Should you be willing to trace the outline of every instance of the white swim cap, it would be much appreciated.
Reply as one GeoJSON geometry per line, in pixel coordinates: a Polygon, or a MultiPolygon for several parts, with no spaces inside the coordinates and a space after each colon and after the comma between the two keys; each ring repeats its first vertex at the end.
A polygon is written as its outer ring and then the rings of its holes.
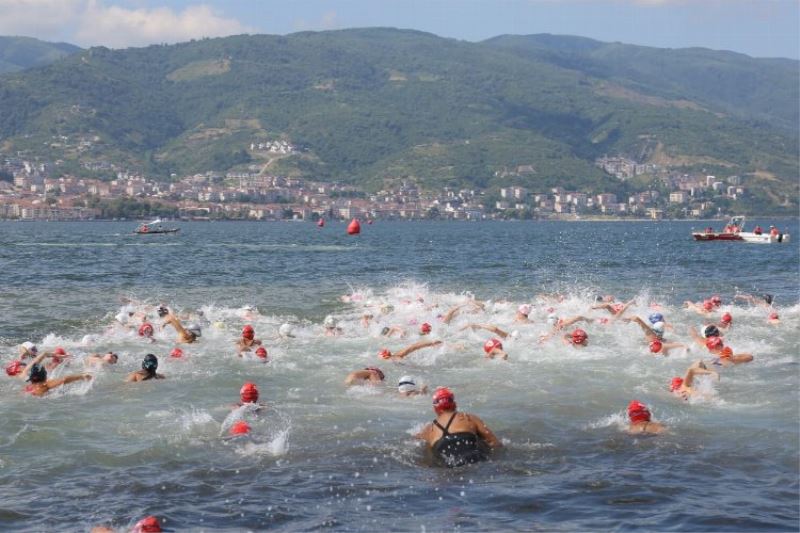
{"type": "Polygon", "coordinates": [[[651,329],[656,332],[659,333],[663,333],[665,329],[665,323],[660,321],[653,324],[652,323],[651,329]]]}
{"type": "Polygon", "coordinates": [[[36,346],[32,342],[28,341],[21,343],[22,347],[28,351],[32,353],[36,353],[38,350],[36,346]]]}
{"type": "Polygon", "coordinates": [[[202,330],[199,324],[194,323],[187,326],[186,330],[194,334],[198,338],[202,336],[202,330]]]}
{"type": "Polygon", "coordinates": [[[325,317],[323,324],[326,328],[334,328],[336,327],[338,322],[337,321],[332,315],[329,315],[325,317]]]}
{"type": "Polygon", "coordinates": [[[294,337],[293,333],[293,329],[291,325],[287,323],[283,323],[279,328],[279,335],[282,337],[294,337]]]}
{"type": "Polygon", "coordinates": [[[516,339],[520,337],[520,332],[517,330],[513,330],[509,334],[511,338],[516,339]]]}
{"type": "Polygon", "coordinates": [[[531,310],[531,305],[527,304],[522,304],[518,307],[517,312],[519,313],[526,316],[530,314],[531,310]]]}
{"type": "Polygon", "coordinates": [[[403,393],[412,392],[416,390],[416,384],[412,376],[402,376],[398,381],[398,392],[403,393]]]}
{"type": "Polygon", "coordinates": [[[123,325],[127,324],[128,317],[128,313],[124,311],[121,311],[114,317],[116,321],[123,325]]]}

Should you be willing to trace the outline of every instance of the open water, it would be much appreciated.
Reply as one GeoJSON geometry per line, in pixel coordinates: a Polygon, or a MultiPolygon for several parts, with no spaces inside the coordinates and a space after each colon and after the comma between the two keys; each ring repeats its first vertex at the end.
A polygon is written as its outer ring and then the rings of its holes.
{"type": "Polygon", "coordinates": [[[83,355],[115,349],[120,364],[96,371],[94,380],[66,386],[38,399],[22,393],[23,381],[2,376],[0,389],[0,531],[75,531],[106,523],[124,532],[143,515],[156,514],[174,531],[302,530],[367,531],[517,530],[556,531],[795,531],[799,530],[799,388],[798,221],[783,221],[796,241],[786,246],[692,242],[688,232],[706,222],[619,223],[374,223],[356,237],[346,236],[342,222],[320,229],[309,223],[182,223],[179,235],[132,236],[132,223],[0,223],[0,352],[4,366],[26,340],[46,350],[61,345],[74,356],[51,375],[83,371],[83,355]],[[645,318],[656,303],[674,327],[667,338],[688,343],[687,327],[704,323],[704,318],[682,308],[682,302],[721,294],[725,310],[732,312],[735,326],[724,337],[736,352],[753,352],[755,362],[721,370],[720,382],[702,381],[703,396],[686,403],[668,393],[668,381],[708,352],[698,346],[663,357],[650,356],[639,328],[629,323],[588,323],[590,347],[576,351],[556,339],[539,345],[550,306],[560,315],[610,316],[589,308],[597,294],[637,300],[629,312],[645,318]],[[402,399],[396,392],[397,379],[406,373],[431,387],[450,385],[461,409],[481,416],[506,445],[488,462],[458,469],[437,468],[412,435],[433,417],[429,395],[402,399]],[[204,314],[203,337],[179,359],[169,358],[175,332],[158,330],[152,345],[113,320],[124,309],[148,310],[162,302],[186,315],[204,314]],[[643,401],[670,431],[657,437],[631,437],[624,432],[626,406],[631,399],[643,401]],[[384,362],[375,355],[383,346],[395,350],[418,339],[417,324],[428,321],[443,346],[417,352],[401,363],[384,362]],[[509,361],[485,360],[481,347],[491,334],[459,330],[469,322],[488,322],[518,333],[504,342],[509,361]],[[270,363],[237,356],[233,344],[244,324],[251,323],[270,351],[270,363]],[[260,416],[230,410],[244,381],[257,382],[268,409],[260,416]],[[165,380],[128,384],[122,382],[149,351],[159,356],[165,380]],[[379,365],[387,375],[386,386],[344,388],[346,373],[369,365],[379,365]],[[736,293],[773,293],[782,323],[767,324],[767,309],[731,301],[736,293]],[[484,313],[459,315],[448,327],[436,317],[472,296],[488,302],[484,313]],[[223,439],[233,419],[245,415],[253,427],[251,438],[223,439]],[[512,324],[514,310],[521,302],[534,304],[531,325],[512,324]],[[329,313],[339,320],[342,336],[325,337],[321,323],[329,313]],[[381,327],[399,324],[409,332],[404,339],[380,337],[381,327]],[[293,324],[295,338],[279,339],[276,330],[283,323],[293,324]],[[359,320],[366,310],[376,317],[367,328],[359,320]],[[539,295],[565,294],[562,303],[539,295]]]}

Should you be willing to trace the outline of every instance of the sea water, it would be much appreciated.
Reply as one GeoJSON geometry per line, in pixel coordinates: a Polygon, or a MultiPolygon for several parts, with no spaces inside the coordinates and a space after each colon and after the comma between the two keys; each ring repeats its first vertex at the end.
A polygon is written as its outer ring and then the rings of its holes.
{"type": "MultiPolygon", "coordinates": [[[[349,237],[342,222],[320,228],[310,223],[182,223],[178,235],[134,236],[132,223],[0,223],[0,355],[5,366],[21,342],[32,341],[45,351],[62,345],[73,359],[54,370],[53,377],[84,371],[83,356],[113,350],[121,356],[118,365],[92,371],[94,380],[66,386],[38,399],[22,393],[23,381],[2,376],[0,387],[0,530],[76,531],[107,523],[123,531],[144,515],[155,514],[174,530],[354,530],[358,531],[543,530],[797,531],[799,489],[798,244],[693,243],[690,231],[708,222],[629,222],[405,223],[380,221],[349,237]],[[668,393],[669,380],[709,353],[697,345],[660,357],[652,356],[637,325],[597,321],[582,325],[590,336],[589,347],[577,350],[556,339],[540,343],[551,307],[559,316],[611,317],[606,311],[589,310],[597,294],[635,301],[628,313],[645,318],[657,306],[674,328],[667,339],[692,344],[687,331],[730,310],[735,323],[724,339],[737,352],[753,352],[754,362],[720,370],[721,380],[700,380],[700,398],[686,403],[668,393]],[[489,462],[457,469],[437,468],[413,434],[434,417],[429,395],[402,399],[395,388],[401,375],[412,375],[419,385],[452,387],[460,410],[479,414],[505,445],[489,462]],[[176,337],[171,328],[161,330],[152,306],[162,303],[204,325],[202,337],[180,359],[168,357],[176,337]],[[632,398],[646,403],[669,431],[655,438],[625,434],[625,407],[632,398]],[[378,359],[380,348],[396,350],[420,339],[417,328],[424,322],[433,324],[431,337],[445,342],[393,363],[378,359]],[[486,360],[481,346],[493,334],[461,328],[476,321],[516,332],[503,343],[509,360],[486,360]],[[156,326],[155,343],[148,343],[113,319],[125,310],[146,310],[156,326]],[[269,350],[269,362],[237,355],[234,343],[247,322],[269,350]],[[374,364],[387,373],[385,386],[345,388],[346,373],[374,364]],[[145,353],[157,354],[165,380],[123,383],[126,374],[139,368],[145,353]],[[244,381],[256,382],[267,408],[256,416],[234,407],[244,381]],[[781,324],[769,325],[767,309],[732,300],[736,294],[773,293],[781,324]],[[724,305],[708,319],[682,308],[685,300],[699,301],[716,293],[724,305]],[[474,298],[486,302],[482,313],[462,312],[447,326],[440,318],[449,308],[474,298]],[[227,439],[227,428],[241,416],[253,427],[246,438],[227,439]],[[532,303],[531,325],[513,323],[514,311],[520,303],[532,303]],[[327,314],[337,318],[342,335],[327,337],[321,324],[327,314]],[[406,337],[381,337],[384,326],[400,326],[406,337]],[[290,323],[295,337],[279,338],[278,327],[290,323]],[[365,312],[375,315],[370,325],[360,322],[365,312]]],[[[800,238],[796,219],[778,224],[800,238]]]]}

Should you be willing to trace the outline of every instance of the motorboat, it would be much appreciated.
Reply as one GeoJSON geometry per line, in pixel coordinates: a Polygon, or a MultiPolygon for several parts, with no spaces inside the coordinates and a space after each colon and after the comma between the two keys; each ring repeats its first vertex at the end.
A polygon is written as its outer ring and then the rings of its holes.
{"type": "Polygon", "coordinates": [[[776,243],[784,243],[789,242],[791,236],[787,233],[781,233],[775,226],[771,226],[767,231],[762,230],[758,225],[752,232],[745,231],[745,222],[746,220],[744,216],[735,216],[731,218],[722,231],[718,232],[711,227],[699,232],[693,230],[692,235],[695,241],[736,241],[767,244],[776,243]]]}
{"type": "Polygon", "coordinates": [[[177,233],[181,228],[165,228],[163,227],[160,219],[157,219],[148,223],[142,223],[135,229],[133,233],[141,235],[150,234],[158,234],[177,233]]]}

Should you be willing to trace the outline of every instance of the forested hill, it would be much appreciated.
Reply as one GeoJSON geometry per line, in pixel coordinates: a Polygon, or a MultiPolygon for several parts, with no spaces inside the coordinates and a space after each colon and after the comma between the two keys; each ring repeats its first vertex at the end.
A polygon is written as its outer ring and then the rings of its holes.
{"type": "Polygon", "coordinates": [[[587,191],[606,190],[618,182],[592,165],[596,156],[619,154],[684,170],[741,176],[769,202],[797,201],[798,155],[798,61],[753,59],[733,53],[704,50],[664,50],[552,36],[501,37],[474,44],[415,31],[375,28],[273,36],[239,36],[127,50],[88,49],[41,68],[0,76],[0,148],[7,153],[16,151],[64,161],[64,168],[80,169],[76,162],[106,160],[164,175],[260,165],[270,173],[299,174],[349,182],[375,189],[389,180],[410,176],[424,186],[455,185],[485,187],[513,183],[537,189],[558,184],[587,191]],[[281,138],[302,149],[294,154],[271,158],[250,149],[251,143],[281,138]],[[519,175],[507,171],[521,167],[529,170],[519,175]],[[76,150],[79,139],[92,143],[76,150]]]}
{"type": "Polygon", "coordinates": [[[23,70],[27,68],[45,65],[82,49],[78,47],[67,43],[51,43],[28,37],[0,36],[0,74],[23,70]]]}

